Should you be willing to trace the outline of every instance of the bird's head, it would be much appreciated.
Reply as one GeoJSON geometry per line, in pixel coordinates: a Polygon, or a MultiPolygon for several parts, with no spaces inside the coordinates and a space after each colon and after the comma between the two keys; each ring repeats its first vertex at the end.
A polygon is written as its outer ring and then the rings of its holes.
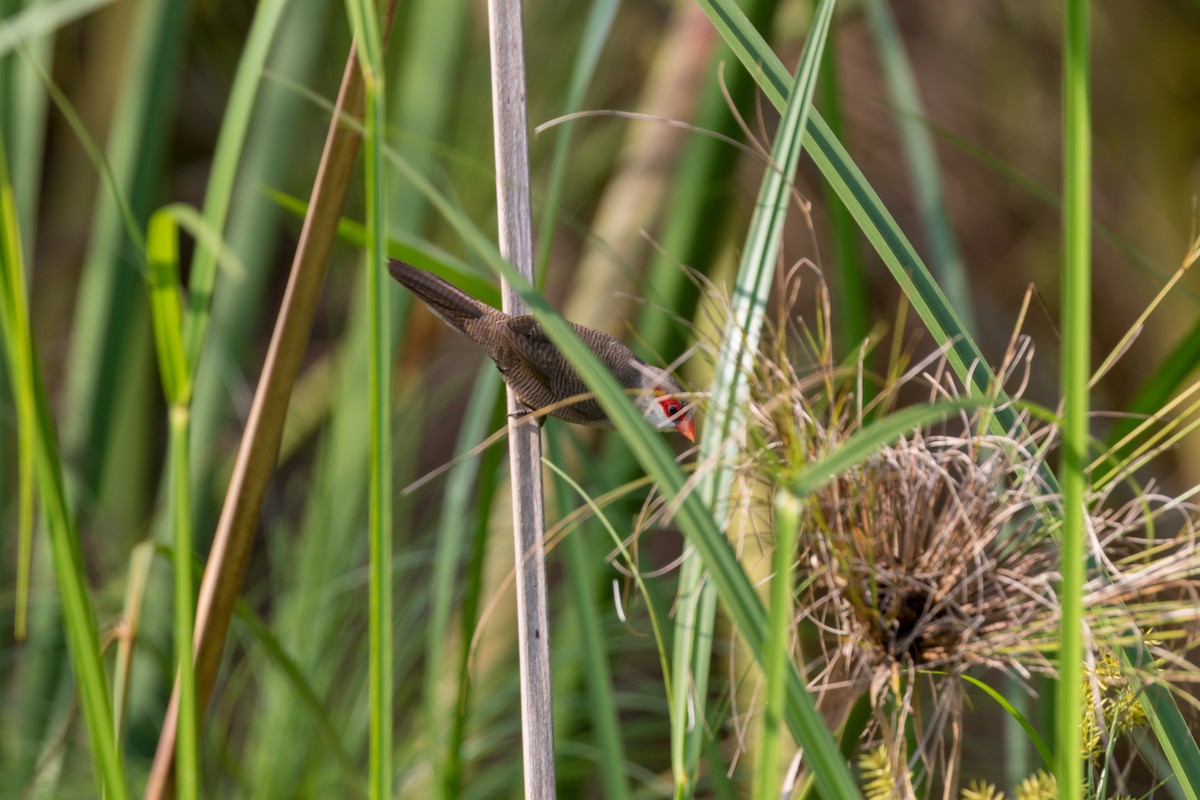
{"type": "Polygon", "coordinates": [[[659,430],[674,429],[690,441],[695,442],[695,425],[692,411],[683,398],[683,389],[670,376],[663,374],[653,387],[646,404],[647,419],[659,430]]]}

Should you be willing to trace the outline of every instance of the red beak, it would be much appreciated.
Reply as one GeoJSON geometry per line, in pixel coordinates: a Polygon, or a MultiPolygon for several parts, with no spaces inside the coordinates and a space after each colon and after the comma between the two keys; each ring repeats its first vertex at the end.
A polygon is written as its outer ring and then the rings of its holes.
{"type": "Polygon", "coordinates": [[[676,424],[676,430],[691,442],[695,442],[695,429],[693,419],[689,416],[680,419],[676,424]]]}

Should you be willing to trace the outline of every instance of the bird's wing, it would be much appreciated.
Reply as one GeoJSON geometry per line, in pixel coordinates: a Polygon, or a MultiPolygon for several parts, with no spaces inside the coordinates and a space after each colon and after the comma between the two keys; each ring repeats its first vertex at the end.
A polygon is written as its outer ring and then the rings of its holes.
{"type": "MultiPolygon", "coordinates": [[[[528,386],[528,391],[539,394],[542,389],[554,400],[536,404],[540,406],[555,401],[586,394],[590,391],[556,346],[545,334],[540,324],[531,316],[510,317],[506,322],[512,349],[529,373],[527,380],[536,382],[538,386],[528,386]]],[[[594,400],[588,399],[574,403],[555,415],[577,424],[607,425],[607,416],[594,400]]],[[[598,332],[573,326],[594,353],[598,348],[590,335],[603,335],[598,332]]],[[[519,395],[523,393],[510,378],[519,395]]]]}

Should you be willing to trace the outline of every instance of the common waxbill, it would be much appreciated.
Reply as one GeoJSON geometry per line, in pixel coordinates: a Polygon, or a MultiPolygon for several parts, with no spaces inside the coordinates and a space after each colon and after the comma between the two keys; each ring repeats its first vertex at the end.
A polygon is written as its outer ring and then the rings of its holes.
{"type": "MultiPolygon", "coordinates": [[[[484,348],[520,401],[533,412],[572,397],[589,394],[589,389],[557,347],[547,338],[538,322],[530,315],[512,316],[473,298],[441,278],[397,260],[389,260],[389,274],[424,302],[431,312],[484,348]]],[[[571,323],[573,330],[628,391],[657,430],[674,429],[693,442],[695,430],[692,414],[681,397],[683,389],[669,374],[640,360],[626,345],[606,333],[571,323]]],[[[594,399],[583,399],[548,412],[568,422],[602,428],[613,428],[612,422],[594,399]]]]}

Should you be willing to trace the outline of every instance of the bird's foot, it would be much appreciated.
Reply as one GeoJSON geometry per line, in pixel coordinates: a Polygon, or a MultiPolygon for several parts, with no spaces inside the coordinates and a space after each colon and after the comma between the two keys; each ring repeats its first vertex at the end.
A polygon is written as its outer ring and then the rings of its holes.
{"type": "MultiPolygon", "coordinates": [[[[518,408],[507,415],[510,420],[521,421],[528,417],[534,413],[534,409],[522,404],[517,407],[518,408]]],[[[545,418],[534,417],[533,419],[536,424],[540,426],[545,418]]]]}

